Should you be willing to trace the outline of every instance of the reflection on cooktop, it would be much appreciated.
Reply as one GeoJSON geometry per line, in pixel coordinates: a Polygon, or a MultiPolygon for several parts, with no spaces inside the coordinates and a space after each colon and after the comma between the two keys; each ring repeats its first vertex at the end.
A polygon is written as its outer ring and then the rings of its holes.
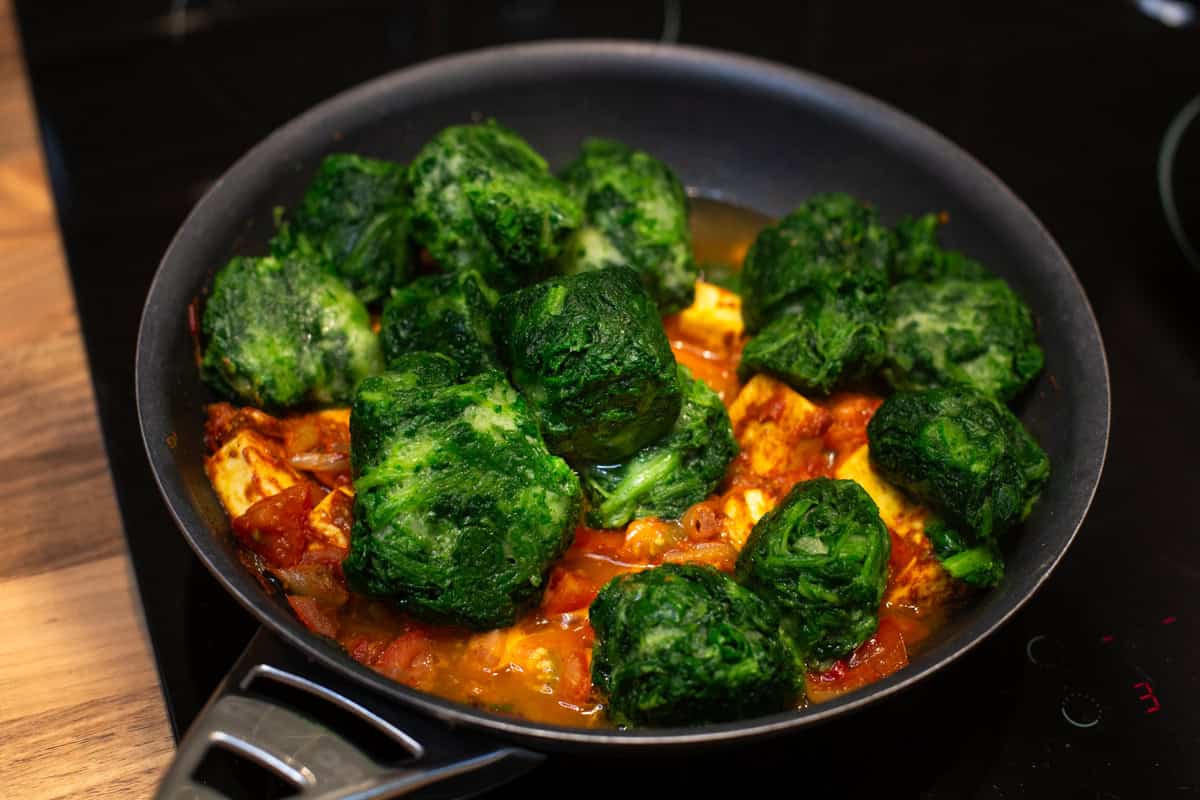
{"type": "MultiPolygon", "coordinates": [[[[133,409],[132,357],[141,303],[162,251],[196,199],[239,155],[280,124],[322,99],[373,76],[446,53],[512,41],[569,36],[668,38],[771,58],[845,82],[917,116],[977,156],[1029,203],[1075,264],[1106,337],[1115,399],[1107,470],[1088,521],[1052,579],[998,634],[933,679],[879,706],[806,735],[724,755],[717,770],[661,759],[593,770],[588,780],[615,790],[669,769],[680,790],[709,795],[715,786],[744,790],[747,774],[781,765],[821,796],[1013,797],[1142,798],[1200,792],[1200,676],[1191,657],[1199,631],[1200,564],[1186,501],[1200,495],[1195,410],[1200,407],[1200,323],[1194,310],[1200,272],[1190,268],[1160,200],[1158,158],[1168,129],[1200,91],[1200,27],[1167,25],[1128,2],[853,4],[822,0],[785,4],[705,0],[579,4],[545,0],[415,0],[407,3],[256,0],[139,0],[116,4],[17,0],[17,9],[112,468],[165,692],[177,729],[186,726],[249,638],[256,626],[199,565],[164,511],[143,453],[133,409]]],[[[1200,244],[1200,133],[1191,122],[1178,134],[1170,176],[1179,227],[1200,244]]],[[[519,791],[559,791],[578,760],[556,759],[513,786],[519,791]]]]}
{"type": "Polygon", "coordinates": [[[1158,188],[1165,218],[1179,248],[1194,267],[1200,270],[1200,95],[1197,95],[1174,116],[1167,128],[1160,147],[1158,165],[1158,188]]]}

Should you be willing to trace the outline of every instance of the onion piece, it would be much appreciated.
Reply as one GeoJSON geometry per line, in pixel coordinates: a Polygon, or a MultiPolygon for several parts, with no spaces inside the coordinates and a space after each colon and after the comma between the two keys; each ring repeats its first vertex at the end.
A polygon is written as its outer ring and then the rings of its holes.
{"type": "Polygon", "coordinates": [[[333,453],[304,452],[292,454],[288,458],[289,464],[299,470],[321,472],[340,471],[350,469],[349,456],[344,453],[333,453]]]}

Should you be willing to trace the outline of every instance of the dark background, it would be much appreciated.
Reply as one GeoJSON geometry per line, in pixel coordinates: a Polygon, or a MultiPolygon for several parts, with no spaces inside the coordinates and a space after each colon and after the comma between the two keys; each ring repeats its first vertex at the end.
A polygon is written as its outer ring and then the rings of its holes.
{"type": "MultiPolygon", "coordinates": [[[[1144,9],[1186,10],[1191,5],[1165,2],[1005,3],[702,2],[567,3],[542,0],[365,3],[150,0],[116,3],[17,2],[19,21],[117,491],[173,724],[184,729],[256,628],[250,617],[221,591],[178,536],[155,490],[138,434],[133,399],[133,353],[141,302],[161,254],[193,203],[241,153],[282,123],[331,94],[382,73],[446,53],[511,41],[570,36],[667,38],[762,56],[813,71],[875,95],[931,125],[980,159],[1032,207],[1064,249],[1087,289],[1104,335],[1112,370],[1113,416],[1108,466],[1090,516],[1052,580],[997,636],[925,684],[850,720],[722,759],[626,766],[611,777],[670,772],[679,792],[754,784],[747,774],[781,763],[804,778],[795,791],[855,797],[873,790],[918,797],[1152,797],[1200,794],[1199,547],[1195,499],[1199,497],[1200,273],[1190,267],[1163,214],[1157,174],[1161,143],[1172,120],[1200,90],[1200,26],[1163,24],[1144,9]]],[[[1171,173],[1184,226],[1200,240],[1200,122],[1185,131],[1171,173]]],[[[569,765],[560,759],[514,785],[521,792],[561,791],[569,765]]]]}

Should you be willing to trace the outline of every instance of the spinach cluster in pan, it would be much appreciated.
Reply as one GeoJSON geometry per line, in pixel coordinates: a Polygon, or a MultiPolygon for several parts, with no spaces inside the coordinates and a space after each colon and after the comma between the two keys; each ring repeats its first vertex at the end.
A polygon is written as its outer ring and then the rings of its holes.
{"type": "Polygon", "coordinates": [[[670,564],[638,573],[619,576],[606,584],[590,607],[589,617],[597,635],[592,664],[593,682],[607,694],[609,716],[620,725],[677,726],[727,721],[783,710],[796,699],[801,678],[794,652],[780,633],[778,614],[771,605],[721,572],[706,566],[670,564]]]}
{"type": "Polygon", "coordinates": [[[879,608],[886,583],[890,546],[889,534],[871,497],[855,481],[820,478],[796,484],[780,504],[758,521],[739,556],[737,570],[739,580],[781,609],[785,629],[802,657],[814,664],[844,656],[864,642],[877,629],[879,608]]]}
{"type": "Polygon", "coordinates": [[[562,256],[563,271],[570,273],[619,265],[629,266],[638,273],[662,315],[677,312],[691,304],[698,273],[691,251],[687,198],[682,184],[666,165],[650,155],[610,140],[590,139],[584,142],[580,156],[563,171],[562,178],[585,211],[585,222],[568,243],[562,256]]]}
{"type": "Polygon", "coordinates": [[[380,337],[383,354],[389,366],[406,354],[423,351],[438,352],[453,358],[464,371],[472,373],[500,367],[491,331],[491,313],[499,297],[473,269],[456,273],[427,275],[393,291],[382,310],[380,337]]]}
{"type": "Polygon", "coordinates": [[[997,547],[1002,534],[1028,516],[1050,474],[1049,458],[1015,416],[997,400],[964,385],[913,392],[898,392],[887,399],[872,418],[867,428],[871,461],[884,477],[930,505],[941,517],[928,527],[938,556],[951,574],[980,586],[998,582],[1004,570],[997,547]]]}
{"type": "MultiPolygon", "coordinates": [[[[350,401],[355,518],[345,573],[351,587],[421,616],[482,630],[512,623],[542,596],[550,568],[569,546],[578,523],[617,529],[639,517],[675,518],[719,488],[738,449],[727,412],[717,395],[674,360],[661,318],[691,304],[696,277],[683,185],[662,161],[618,142],[590,139],[560,176],[515,132],[491,122],[447,128],[432,138],[408,165],[348,154],[329,155],[271,243],[272,257],[237,257],[218,270],[201,318],[202,376],[229,398],[274,409],[350,401]],[[381,313],[376,336],[368,310],[381,313]]],[[[1002,579],[1001,536],[1029,513],[1049,474],[1048,458],[1004,403],[1016,399],[1043,367],[1032,315],[1015,292],[975,260],[941,246],[934,214],[883,225],[873,208],[844,193],[814,196],[758,236],[737,279],[748,334],[739,375],[770,374],[817,396],[878,379],[895,389],[868,425],[870,458],[882,475],[935,511],[925,528],[934,552],[952,577],[982,587],[1002,579]]],[[[589,610],[596,638],[592,673],[614,720],[623,725],[681,725],[723,721],[784,709],[803,691],[803,673],[848,655],[876,631],[891,542],[874,501],[855,482],[820,479],[800,483],[755,525],[737,563],[736,579],[706,567],[670,565],[618,577],[604,587],[589,610]]]]}
{"type": "Polygon", "coordinates": [[[572,541],[580,503],[579,480],[566,463],[546,450],[529,407],[499,371],[488,370],[464,379],[454,361],[440,354],[418,352],[397,359],[389,372],[363,381],[356,394],[350,421],[356,496],[351,552],[342,567],[352,588],[385,598],[418,615],[483,629],[510,624],[541,595],[550,567],[572,541]]]}
{"type": "Polygon", "coordinates": [[[563,184],[551,174],[544,159],[517,134],[493,122],[449,127],[438,134],[418,152],[409,168],[414,237],[446,271],[476,270],[494,287],[504,292],[536,281],[546,276],[570,233],[582,223],[582,209],[563,184]]]}
{"type": "Polygon", "coordinates": [[[494,332],[502,361],[509,366],[513,383],[526,395],[551,450],[569,458],[616,464],[667,433],[680,413],[682,398],[676,363],[655,306],[636,273],[628,267],[618,266],[548,280],[502,297],[494,312],[494,332]]]}
{"type": "Polygon", "coordinates": [[[933,214],[901,220],[892,230],[882,225],[872,210],[845,194],[818,195],[761,233],[748,253],[741,286],[747,329],[755,334],[745,347],[739,370],[743,379],[760,372],[776,376],[802,392],[821,394],[879,379],[898,392],[884,403],[868,431],[871,459],[888,478],[939,513],[926,527],[934,552],[951,575],[976,586],[994,586],[1004,576],[999,535],[1025,514],[1037,498],[1049,468],[1044,454],[1003,403],[1016,400],[1042,369],[1044,360],[1030,310],[1012,289],[975,260],[940,245],[937,232],[944,219],[933,214]],[[961,447],[938,449],[916,444],[917,433],[961,434],[961,447]]]}
{"type": "Polygon", "coordinates": [[[742,282],[743,307],[747,330],[756,334],[745,346],[739,370],[743,378],[761,372],[776,376],[803,392],[825,394],[878,374],[895,389],[906,390],[963,384],[1005,401],[1016,397],[1042,369],[1042,353],[1036,342],[1032,313],[1004,281],[992,277],[980,263],[938,244],[936,215],[902,220],[893,230],[882,225],[871,208],[844,194],[817,195],[759,235],[747,255],[742,282]]]}
{"type": "Polygon", "coordinates": [[[201,330],[205,342],[200,366],[203,379],[212,387],[229,398],[263,408],[277,409],[308,403],[348,403],[359,381],[382,370],[382,359],[378,340],[371,330],[367,309],[352,291],[310,257],[294,254],[284,257],[235,257],[217,273],[205,304],[201,330]]]}
{"type": "Polygon", "coordinates": [[[686,367],[679,365],[677,370],[683,396],[681,409],[671,429],[662,437],[644,447],[621,464],[583,462],[578,466],[588,504],[587,523],[596,528],[620,528],[636,518],[677,519],[691,506],[705,499],[721,482],[738,449],[728,414],[718,395],[703,382],[693,377],[686,367]]]}
{"type": "Polygon", "coordinates": [[[743,313],[748,331],[758,334],[744,348],[739,370],[743,379],[760,371],[781,378],[803,393],[827,394],[844,383],[871,375],[884,357],[884,335],[880,316],[888,287],[887,268],[894,246],[890,230],[878,223],[874,211],[844,193],[816,196],[775,224],[763,230],[747,254],[743,272],[743,313]]]}
{"type": "Polygon", "coordinates": [[[411,278],[414,267],[409,236],[409,191],[406,167],[397,163],[350,154],[335,154],[323,160],[312,183],[295,209],[290,213],[271,243],[271,251],[280,258],[295,253],[318,259],[326,269],[339,277],[367,304],[381,300],[393,286],[401,285],[411,278]]]}

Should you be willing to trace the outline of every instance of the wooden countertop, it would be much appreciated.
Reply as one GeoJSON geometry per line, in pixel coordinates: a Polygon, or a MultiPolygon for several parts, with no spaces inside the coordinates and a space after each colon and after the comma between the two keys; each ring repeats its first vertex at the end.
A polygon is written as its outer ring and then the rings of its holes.
{"type": "Polygon", "coordinates": [[[85,358],[32,109],[11,0],[0,0],[0,241],[0,426],[10,432],[0,440],[0,459],[7,481],[0,526],[0,795],[15,798],[139,798],[149,796],[174,749],[112,489],[85,358]]]}

